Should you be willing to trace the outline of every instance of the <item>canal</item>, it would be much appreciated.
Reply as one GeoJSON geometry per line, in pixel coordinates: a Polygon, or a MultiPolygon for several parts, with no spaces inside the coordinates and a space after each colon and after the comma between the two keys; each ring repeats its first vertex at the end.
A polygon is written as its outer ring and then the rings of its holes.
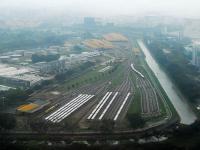
{"type": "Polygon", "coordinates": [[[157,63],[145,45],[142,40],[137,40],[138,44],[145,55],[146,56],[145,59],[148,65],[154,73],[166,93],[171,101],[180,117],[182,125],[183,124],[190,124],[192,123],[196,120],[196,116],[188,104],[186,100],[183,95],[178,92],[177,89],[171,80],[168,76],[157,63]]]}

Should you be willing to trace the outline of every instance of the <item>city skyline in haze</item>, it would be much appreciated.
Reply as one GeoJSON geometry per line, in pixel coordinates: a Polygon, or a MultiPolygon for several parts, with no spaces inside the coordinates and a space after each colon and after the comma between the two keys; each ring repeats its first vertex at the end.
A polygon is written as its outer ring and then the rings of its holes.
{"type": "Polygon", "coordinates": [[[107,17],[121,15],[135,15],[149,13],[149,12],[156,13],[163,15],[168,15],[178,17],[191,17],[200,18],[200,2],[197,0],[184,0],[184,2],[181,0],[66,0],[28,0],[1,0],[0,7],[2,11],[1,14],[7,12],[10,14],[14,14],[19,11],[25,12],[32,11],[37,14],[37,10],[43,11],[48,14],[49,13],[66,13],[78,15],[92,16],[103,17],[107,17]]]}

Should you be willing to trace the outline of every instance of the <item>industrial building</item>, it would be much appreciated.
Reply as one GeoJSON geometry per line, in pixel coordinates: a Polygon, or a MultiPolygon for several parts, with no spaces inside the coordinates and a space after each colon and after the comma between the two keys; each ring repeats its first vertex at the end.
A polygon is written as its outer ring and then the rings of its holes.
{"type": "Polygon", "coordinates": [[[98,51],[95,51],[91,52],[83,52],[80,54],[70,54],[70,56],[69,60],[71,64],[73,64],[79,62],[80,63],[81,62],[85,62],[89,60],[89,58],[95,57],[100,55],[100,52],[98,51]]]}
{"type": "Polygon", "coordinates": [[[0,85],[0,91],[8,91],[10,89],[16,89],[14,88],[3,85],[0,85]]]}
{"type": "Polygon", "coordinates": [[[44,78],[36,74],[35,70],[34,70],[31,68],[25,68],[19,67],[21,68],[14,67],[4,64],[0,64],[0,84],[6,85],[8,86],[20,88],[24,89],[40,84],[44,78]]]}
{"type": "Polygon", "coordinates": [[[200,44],[195,44],[193,45],[192,54],[192,64],[198,67],[200,67],[200,44]]]}
{"type": "Polygon", "coordinates": [[[56,61],[46,62],[40,62],[35,64],[35,67],[38,68],[41,73],[46,74],[54,74],[63,73],[61,72],[65,71],[65,60],[54,60],[56,61]]]}

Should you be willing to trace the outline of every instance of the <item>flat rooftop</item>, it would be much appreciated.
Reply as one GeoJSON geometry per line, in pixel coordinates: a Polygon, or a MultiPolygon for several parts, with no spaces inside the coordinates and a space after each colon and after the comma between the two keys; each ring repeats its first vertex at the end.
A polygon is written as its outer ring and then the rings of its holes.
{"type": "Polygon", "coordinates": [[[30,68],[20,67],[21,68],[14,67],[4,64],[0,64],[0,77],[10,78],[19,80],[28,81],[29,81],[31,85],[40,81],[44,79],[44,78],[38,75],[37,74],[34,69],[30,68]]]}
{"type": "Polygon", "coordinates": [[[0,85],[0,91],[6,91],[10,89],[14,89],[16,88],[6,86],[4,85],[0,85]]]}
{"type": "Polygon", "coordinates": [[[34,70],[30,68],[18,68],[9,66],[4,64],[0,64],[0,76],[11,76],[18,75],[26,73],[31,72],[34,70]]]}

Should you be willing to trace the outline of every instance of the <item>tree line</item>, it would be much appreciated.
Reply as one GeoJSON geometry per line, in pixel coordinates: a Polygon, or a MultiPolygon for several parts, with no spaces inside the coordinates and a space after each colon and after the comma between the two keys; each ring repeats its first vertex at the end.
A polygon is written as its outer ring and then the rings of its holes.
{"type": "Polygon", "coordinates": [[[200,75],[197,68],[191,64],[187,57],[183,54],[185,50],[182,44],[176,41],[169,40],[165,39],[161,39],[153,38],[155,39],[151,39],[151,43],[147,42],[148,39],[145,40],[148,47],[150,51],[158,62],[167,72],[171,77],[176,84],[184,95],[192,102],[194,102],[198,99],[200,98],[200,80],[197,79],[200,77],[200,75]],[[164,49],[168,49],[169,53],[164,52],[164,49]]]}

